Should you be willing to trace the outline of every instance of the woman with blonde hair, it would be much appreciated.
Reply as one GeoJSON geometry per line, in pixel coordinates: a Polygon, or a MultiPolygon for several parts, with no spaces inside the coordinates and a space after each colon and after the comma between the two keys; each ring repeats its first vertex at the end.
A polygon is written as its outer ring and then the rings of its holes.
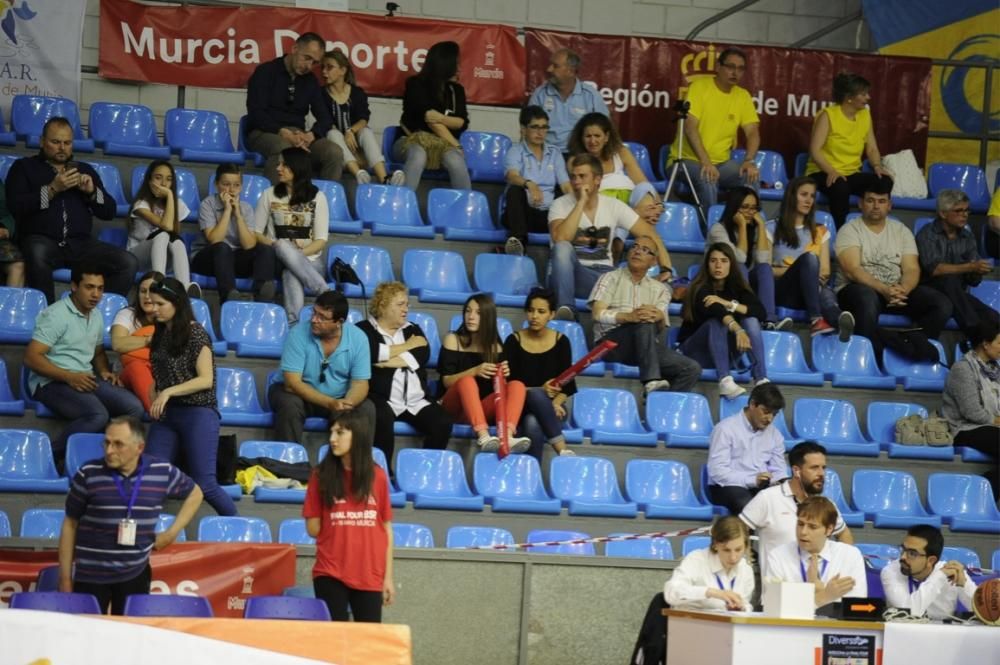
{"type": "Polygon", "coordinates": [[[695,550],[684,557],[664,586],[664,597],[669,606],[676,608],[706,610],[751,610],[750,600],[755,589],[754,574],[746,558],[749,547],[749,529],[738,517],[730,515],[718,519],[713,525],[711,531],[711,545],[707,548],[695,550]]]}

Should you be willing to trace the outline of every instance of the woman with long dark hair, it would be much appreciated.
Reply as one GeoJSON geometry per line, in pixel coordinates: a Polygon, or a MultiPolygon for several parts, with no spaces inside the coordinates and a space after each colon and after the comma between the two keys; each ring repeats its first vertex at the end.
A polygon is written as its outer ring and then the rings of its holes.
{"type": "Polygon", "coordinates": [[[182,470],[186,471],[203,491],[205,498],[220,515],[237,515],[237,510],[232,500],[219,485],[216,477],[219,430],[219,418],[215,387],[215,361],[210,339],[204,328],[195,321],[187,295],[178,279],[167,278],[151,286],[151,299],[155,324],[150,357],[156,392],[148,413],[153,421],[149,430],[146,451],[149,455],[175,463],[177,459],[183,458],[182,470]]]}
{"type": "Polygon", "coordinates": [[[833,322],[837,324],[841,341],[848,341],[854,327],[854,318],[850,312],[842,312],[829,282],[831,273],[830,250],[830,234],[827,228],[815,221],[816,184],[812,178],[800,176],[789,183],[782,201],[778,217],[767,223],[767,235],[772,241],[772,268],[775,279],[775,303],[784,307],[807,310],[812,336],[834,332],[833,322]]]}
{"type": "Polygon", "coordinates": [[[314,595],[325,602],[334,621],[348,621],[349,613],[358,622],[381,622],[382,607],[392,604],[395,594],[393,579],[393,543],[392,514],[387,473],[373,461],[373,431],[368,416],[355,409],[337,413],[330,428],[330,450],[314,470],[308,484],[302,514],[306,521],[307,532],[316,539],[316,558],[313,570],[314,595]]]}
{"type": "Polygon", "coordinates": [[[778,321],[775,310],[774,277],[771,265],[772,246],[766,232],[766,221],[761,213],[760,200],[756,191],[751,188],[741,186],[729,190],[719,222],[710,226],[706,244],[723,243],[730,245],[741,273],[751,286],[764,308],[766,317],[761,324],[768,330],[781,330],[790,326],[794,322],[788,317],[778,321]]]}
{"type": "Polygon", "coordinates": [[[525,386],[521,381],[511,380],[507,382],[506,413],[496,413],[496,396],[494,390],[493,380],[498,371],[509,377],[510,371],[497,330],[496,306],[490,294],[480,293],[469,296],[463,307],[463,321],[457,330],[449,333],[444,337],[439,357],[438,370],[444,392],[441,403],[456,421],[471,424],[477,437],[477,444],[482,451],[491,452],[498,450],[501,442],[498,437],[489,434],[488,421],[504,419],[510,434],[510,452],[517,453],[525,452],[530,447],[530,438],[513,436],[525,403],[525,386]]]}
{"type": "Polygon", "coordinates": [[[277,169],[279,183],[264,191],[258,201],[255,213],[255,228],[258,242],[274,247],[276,257],[282,267],[282,283],[284,291],[284,304],[290,325],[294,325],[304,304],[305,288],[317,295],[330,289],[324,277],[329,218],[328,203],[324,194],[312,183],[309,152],[301,148],[293,147],[282,150],[277,169]]]}
{"type": "Polygon", "coordinates": [[[164,275],[154,270],[142,275],[136,288],[135,300],[131,306],[123,308],[116,314],[110,329],[112,349],[118,353],[123,367],[119,377],[123,385],[137,396],[143,404],[145,411],[150,411],[155,383],[153,378],[150,357],[150,348],[155,327],[154,309],[151,297],[152,285],[163,281],[164,275]]]}
{"type": "Polygon", "coordinates": [[[768,382],[764,360],[764,348],[759,321],[764,317],[764,308],[737,268],[733,248],[727,243],[716,243],[709,246],[702,261],[700,269],[685,295],[682,313],[683,322],[678,335],[681,353],[697,361],[703,367],[715,367],[720,378],[719,394],[731,400],[745,393],[745,389],[737,385],[729,373],[731,362],[737,354],[748,352],[751,358],[751,372],[756,385],[768,382]]]}
{"type": "Polygon", "coordinates": [[[422,71],[406,80],[400,124],[403,135],[396,139],[392,149],[394,161],[404,162],[405,185],[416,192],[425,168],[448,170],[451,189],[471,189],[471,179],[459,139],[461,133],[468,128],[469,120],[464,87],[459,83],[459,45],[454,41],[437,42],[429,48],[422,71]]]}

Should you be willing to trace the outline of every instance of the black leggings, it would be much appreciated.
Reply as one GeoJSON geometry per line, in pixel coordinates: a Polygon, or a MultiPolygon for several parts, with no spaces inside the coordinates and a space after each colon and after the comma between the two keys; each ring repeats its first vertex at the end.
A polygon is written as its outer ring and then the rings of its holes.
{"type": "Polygon", "coordinates": [[[995,501],[1000,497],[1000,467],[998,467],[998,457],[1000,457],[1000,426],[992,425],[987,425],[961,431],[954,435],[954,445],[972,448],[992,458],[993,462],[990,470],[983,474],[991,484],[995,501]]]}
{"type": "Polygon", "coordinates": [[[314,590],[316,598],[323,600],[326,604],[334,621],[349,621],[348,605],[355,622],[366,622],[381,623],[383,597],[381,591],[362,591],[349,588],[340,581],[334,578],[322,576],[313,579],[314,590]]]}

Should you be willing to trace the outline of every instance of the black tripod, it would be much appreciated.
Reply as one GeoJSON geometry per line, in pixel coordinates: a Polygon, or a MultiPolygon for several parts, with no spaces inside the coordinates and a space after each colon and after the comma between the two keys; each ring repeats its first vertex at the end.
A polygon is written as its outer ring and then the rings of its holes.
{"type": "Polygon", "coordinates": [[[680,156],[683,155],[685,122],[689,113],[690,102],[685,100],[678,100],[674,106],[674,110],[677,114],[678,120],[678,148],[677,152],[678,158],[674,161],[663,199],[664,201],[668,201],[679,170],[682,171],[694,199],[701,223],[703,232],[707,232],[707,220],[702,209],[701,202],[687,167],[680,156]]]}

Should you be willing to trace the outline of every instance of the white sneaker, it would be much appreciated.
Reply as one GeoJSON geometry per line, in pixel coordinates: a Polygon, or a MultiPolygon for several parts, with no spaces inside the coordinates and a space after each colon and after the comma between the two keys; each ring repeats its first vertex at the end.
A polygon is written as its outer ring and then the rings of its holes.
{"type": "Polygon", "coordinates": [[[498,437],[489,435],[478,438],[477,444],[482,452],[496,452],[500,447],[500,441],[498,437]]]}
{"type": "Polygon", "coordinates": [[[576,453],[572,450],[568,448],[564,448],[563,450],[558,453],[558,456],[565,456],[569,457],[572,456],[576,456],[576,453]]]}
{"type": "Polygon", "coordinates": [[[394,186],[401,186],[405,184],[405,173],[401,170],[395,170],[390,176],[388,180],[388,184],[394,186]]]}
{"type": "Polygon", "coordinates": [[[652,392],[663,391],[668,391],[670,388],[670,382],[664,379],[660,379],[658,380],[652,380],[644,384],[643,388],[645,396],[652,392]]]}
{"type": "Polygon", "coordinates": [[[505,244],[504,251],[506,255],[520,256],[524,256],[524,246],[520,239],[513,237],[507,239],[505,244]]]}
{"type": "Polygon", "coordinates": [[[371,175],[365,170],[363,169],[358,171],[356,175],[356,179],[358,184],[369,184],[371,181],[371,175]]]}
{"type": "Polygon", "coordinates": [[[527,437],[511,437],[509,443],[509,452],[513,454],[518,454],[526,452],[531,447],[531,440],[527,437]]]}
{"type": "Polygon", "coordinates": [[[746,390],[742,387],[736,384],[734,380],[731,376],[726,376],[719,381],[719,392],[721,396],[731,400],[741,396],[746,393],[746,390]]]}
{"type": "Polygon", "coordinates": [[[772,382],[766,377],[764,377],[755,382],[754,386],[755,388],[762,385],[767,384],[772,382]]]}

